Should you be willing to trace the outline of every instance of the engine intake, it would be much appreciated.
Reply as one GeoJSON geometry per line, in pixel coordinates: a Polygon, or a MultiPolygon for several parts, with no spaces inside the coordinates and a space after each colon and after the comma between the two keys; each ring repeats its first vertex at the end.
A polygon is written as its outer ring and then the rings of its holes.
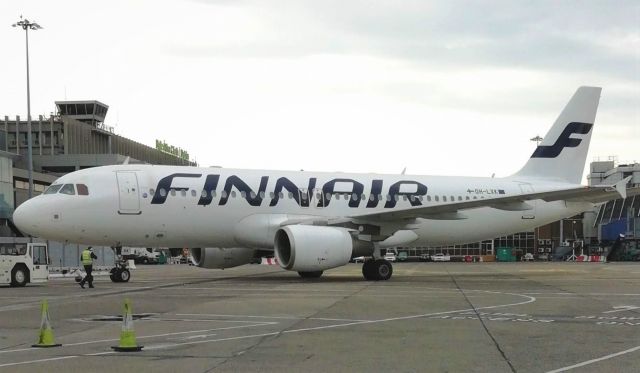
{"type": "Polygon", "coordinates": [[[306,272],[320,271],[345,265],[349,262],[354,250],[354,244],[351,235],[347,229],[334,227],[299,225],[284,226],[276,232],[274,244],[276,256],[281,267],[287,270],[306,272]]]}
{"type": "Polygon", "coordinates": [[[189,249],[192,257],[192,263],[199,267],[211,269],[218,269],[229,268],[246,264],[248,264],[255,254],[255,250],[246,248],[194,248],[189,249]]]}

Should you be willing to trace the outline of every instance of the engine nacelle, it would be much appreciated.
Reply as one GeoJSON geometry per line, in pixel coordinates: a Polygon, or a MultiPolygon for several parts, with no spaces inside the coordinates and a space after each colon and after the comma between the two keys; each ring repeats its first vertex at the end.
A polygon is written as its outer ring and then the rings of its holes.
{"type": "Polygon", "coordinates": [[[255,254],[255,250],[246,248],[194,248],[190,250],[193,264],[199,267],[211,269],[223,269],[248,264],[255,254]]]}
{"type": "Polygon", "coordinates": [[[320,271],[346,265],[352,256],[354,246],[352,237],[347,229],[334,227],[301,225],[284,226],[276,232],[274,245],[276,256],[281,267],[287,270],[306,272],[320,271]]]}

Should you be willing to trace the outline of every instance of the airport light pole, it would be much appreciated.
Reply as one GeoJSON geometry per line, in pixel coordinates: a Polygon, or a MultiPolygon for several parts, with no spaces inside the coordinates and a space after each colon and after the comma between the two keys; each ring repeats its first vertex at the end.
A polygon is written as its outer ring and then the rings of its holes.
{"type": "Polygon", "coordinates": [[[32,139],[32,132],[30,108],[30,88],[29,65],[29,55],[28,32],[30,30],[34,30],[43,29],[40,25],[34,22],[30,22],[27,18],[23,19],[21,15],[19,21],[11,26],[14,27],[20,27],[25,30],[26,44],[26,55],[27,89],[27,136],[28,148],[27,155],[28,171],[29,185],[28,194],[29,200],[33,195],[33,180],[32,139]]]}

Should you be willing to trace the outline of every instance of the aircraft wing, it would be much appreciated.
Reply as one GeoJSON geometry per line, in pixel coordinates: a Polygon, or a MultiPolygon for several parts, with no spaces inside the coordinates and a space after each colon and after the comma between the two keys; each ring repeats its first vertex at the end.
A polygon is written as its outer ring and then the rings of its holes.
{"type": "Polygon", "coordinates": [[[386,222],[417,218],[441,220],[454,220],[467,218],[461,211],[484,207],[489,207],[509,211],[525,211],[534,208],[526,202],[540,199],[548,202],[555,201],[600,203],[613,199],[640,194],[640,187],[626,188],[630,176],[614,185],[596,186],[584,186],[566,189],[538,192],[501,197],[462,201],[437,205],[414,207],[401,210],[383,211],[366,214],[351,216],[353,220],[371,222],[386,222]]]}

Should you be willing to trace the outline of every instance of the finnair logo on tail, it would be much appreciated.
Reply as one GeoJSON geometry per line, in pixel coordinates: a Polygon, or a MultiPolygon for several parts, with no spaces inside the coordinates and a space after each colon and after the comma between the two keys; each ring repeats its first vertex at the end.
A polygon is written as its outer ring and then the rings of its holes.
{"type": "Polygon", "coordinates": [[[569,137],[573,134],[588,134],[594,124],[577,122],[569,123],[553,145],[547,146],[538,146],[530,158],[555,158],[561,153],[564,148],[568,147],[572,148],[580,145],[582,140],[569,137]]]}

